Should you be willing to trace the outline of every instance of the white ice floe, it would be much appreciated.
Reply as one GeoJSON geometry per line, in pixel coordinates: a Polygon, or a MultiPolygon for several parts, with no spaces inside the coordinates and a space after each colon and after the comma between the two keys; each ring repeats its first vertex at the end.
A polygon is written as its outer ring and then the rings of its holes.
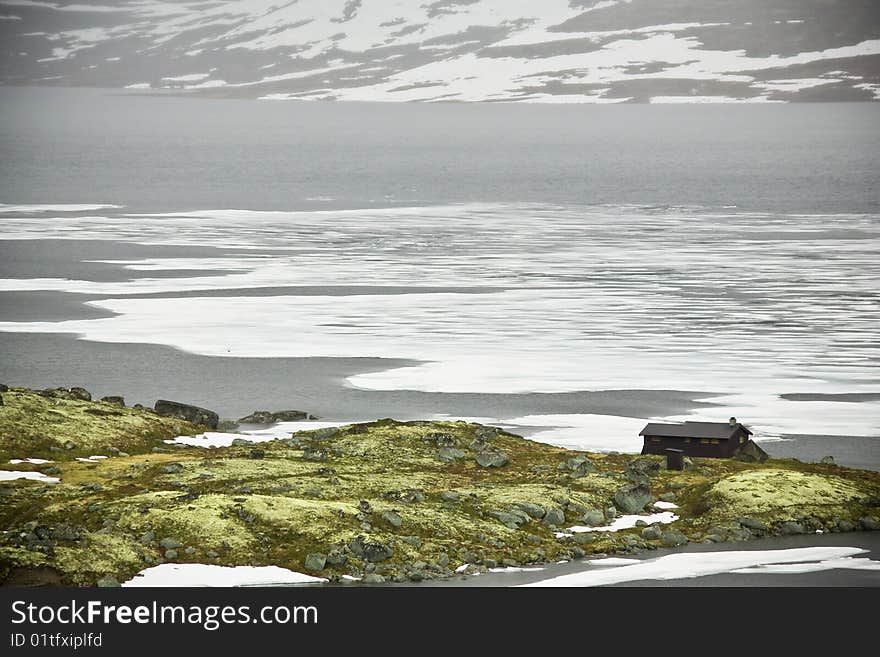
{"type": "Polygon", "coordinates": [[[605,558],[587,560],[586,563],[597,566],[625,566],[640,563],[640,560],[636,559],[621,558],[615,557],[609,557],[605,558]]]}
{"type": "Polygon", "coordinates": [[[179,564],[165,563],[144,570],[122,584],[123,587],[229,587],[325,583],[328,579],[307,575],[276,566],[236,566],[232,567],[202,564],[179,564]]]}
{"type": "Polygon", "coordinates": [[[876,569],[880,562],[872,561],[867,565],[863,559],[854,560],[849,557],[866,552],[863,548],[845,547],[811,547],[779,550],[760,550],[678,553],[627,565],[593,569],[522,585],[534,587],[573,587],[609,585],[642,580],[666,580],[698,577],[726,573],[775,573],[787,572],[778,569],[780,564],[797,564],[797,568],[788,572],[811,572],[836,568],[876,569]]]}
{"type": "Polygon", "coordinates": [[[94,455],[87,457],[77,457],[76,460],[82,462],[91,463],[95,463],[101,460],[109,458],[107,456],[99,455],[94,455]]]}
{"type": "Polygon", "coordinates": [[[573,533],[596,532],[616,532],[625,529],[636,527],[638,521],[643,521],[649,525],[654,523],[667,524],[677,521],[679,517],[670,511],[665,511],[657,513],[644,515],[624,515],[617,518],[609,525],[597,527],[581,526],[574,526],[568,527],[567,531],[573,533]]]}
{"type": "Polygon", "coordinates": [[[24,463],[37,464],[44,464],[54,462],[46,459],[36,458],[25,458],[23,459],[12,459],[8,462],[11,464],[20,464],[24,463]]]}
{"type": "Polygon", "coordinates": [[[61,480],[55,477],[51,477],[39,472],[12,471],[6,470],[0,470],[0,481],[9,481],[19,479],[25,479],[39,481],[45,483],[57,483],[61,480]]]}
{"type": "MultiPolygon", "coordinates": [[[[544,569],[540,567],[497,567],[495,568],[489,568],[487,572],[494,573],[502,573],[509,574],[523,572],[529,572],[540,571],[544,569]]],[[[457,568],[456,572],[460,572],[457,568]]],[[[561,563],[568,563],[566,562],[558,562],[561,563]]]]}
{"type": "Polygon", "coordinates": [[[654,508],[669,510],[679,508],[677,504],[660,500],[653,503],[654,508]]]}
{"type": "Polygon", "coordinates": [[[808,563],[770,564],[761,564],[730,571],[737,574],[798,574],[816,572],[827,570],[842,569],[865,570],[880,571],[880,562],[867,558],[843,557],[808,563]]]}
{"type": "Polygon", "coordinates": [[[239,439],[254,443],[259,443],[288,438],[296,432],[343,426],[351,424],[350,422],[300,421],[281,422],[262,429],[246,431],[240,433],[206,432],[196,435],[187,435],[165,440],[164,443],[210,448],[231,446],[234,440],[239,439]]]}

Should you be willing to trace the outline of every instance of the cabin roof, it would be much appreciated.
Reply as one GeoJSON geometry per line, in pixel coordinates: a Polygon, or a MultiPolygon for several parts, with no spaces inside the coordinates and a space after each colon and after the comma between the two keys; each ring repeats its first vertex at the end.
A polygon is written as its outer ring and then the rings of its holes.
{"type": "Polygon", "coordinates": [[[697,438],[709,438],[727,440],[736,437],[741,429],[747,435],[752,435],[751,431],[740,423],[732,425],[728,422],[704,422],[688,421],[680,424],[648,423],[639,435],[643,436],[678,437],[697,438]]]}

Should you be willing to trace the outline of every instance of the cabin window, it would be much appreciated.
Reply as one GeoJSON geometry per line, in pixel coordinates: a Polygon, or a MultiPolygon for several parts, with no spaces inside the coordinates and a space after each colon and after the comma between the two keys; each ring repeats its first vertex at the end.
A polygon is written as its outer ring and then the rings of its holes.
{"type": "Polygon", "coordinates": [[[711,439],[710,442],[711,444],[715,444],[716,445],[720,443],[719,439],[711,439]]]}
{"type": "Polygon", "coordinates": [[[684,441],[685,443],[689,443],[691,442],[691,438],[685,438],[684,441]]]}
{"type": "Polygon", "coordinates": [[[654,443],[658,443],[660,442],[660,438],[658,437],[651,437],[650,440],[654,443]]]}
{"type": "Polygon", "coordinates": [[[741,436],[739,440],[740,444],[746,443],[745,442],[745,437],[743,436],[741,436]]]}
{"type": "Polygon", "coordinates": [[[709,439],[700,439],[700,443],[703,444],[709,444],[709,439]]]}

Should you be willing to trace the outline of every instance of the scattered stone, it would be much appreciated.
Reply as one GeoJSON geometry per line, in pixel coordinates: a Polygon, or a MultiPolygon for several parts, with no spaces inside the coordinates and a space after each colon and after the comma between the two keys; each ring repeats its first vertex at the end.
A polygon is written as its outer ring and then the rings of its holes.
{"type": "Polygon", "coordinates": [[[447,568],[450,562],[449,556],[445,552],[438,555],[437,561],[438,565],[442,568],[447,568]]]}
{"type": "Polygon", "coordinates": [[[265,458],[265,451],[262,449],[255,449],[250,450],[249,454],[249,458],[257,460],[265,458]]]}
{"type": "Polygon", "coordinates": [[[391,558],[393,551],[389,546],[381,543],[363,543],[363,551],[364,559],[372,563],[381,562],[391,558]]]}
{"type": "Polygon", "coordinates": [[[3,393],[8,392],[9,389],[7,385],[3,384],[0,384],[0,393],[3,393]]]}
{"type": "Polygon", "coordinates": [[[596,469],[592,462],[587,458],[583,456],[577,456],[568,459],[559,465],[558,468],[569,472],[572,478],[580,478],[590,473],[595,472],[596,469]]]}
{"type": "Polygon", "coordinates": [[[321,571],[325,568],[327,560],[327,555],[320,553],[309,553],[304,560],[304,567],[308,570],[315,572],[321,571]]]}
{"type": "Polygon", "coordinates": [[[77,447],[76,443],[73,442],[68,440],[63,445],[64,449],[69,450],[67,451],[72,450],[76,448],[77,447]]]}
{"type": "Polygon", "coordinates": [[[636,520],[635,525],[637,527],[644,527],[648,526],[648,523],[643,520],[639,519],[640,520],[636,520]]]}
{"type": "Polygon", "coordinates": [[[159,543],[160,547],[167,550],[170,549],[175,549],[179,548],[181,544],[176,540],[170,537],[166,537],[161,539],[159,543]]]}
{"type": "Polygon", "coordinates": [[[614,501],[618,508],[625,513],[630,514],[634,514],[640,512],[652,500],[650,488],[648,485],[641,483],[634,483],[620,488],[614,495],[614,501]]]}
{"type": "Polygon", "coordinates": [[[522,525],[528,522],[529,518],[525,513],[512,511],[511,512],[499,511],[492,511],[487,514],[498,520],[510,529],[517,529],[522,525]]]}
{"type": "Polygon", "coordinates": [[[253,441],[243,438],[234,438],[231,443],[232,446],[249,446],[253,444],[253,441]]]}
{"type": "Polygon", "coordinates": [[[424,502],[426,498],[424,491],[417,489],[409,489],[404,492],[401,498],[404,502],[412,504],[424,502]]]}
{"type": "Polygon", "coordinates": [[[642,529],[641,533],[641,537],[645,540],[661,540],[662,531],[660,527],[656,526],[649,526],[642,529]]]}
{"type": "Polygon", "coordinates": [[[100,401],[105,403],[122,407],[125,407],[125,402],[123,396],[118,396],[113,395],[109,396],[105,396],[100,399],[100,401]]]}
{"type": "Polygon", "coordinates": [[[605,522],[605,517],[602,511],[597,509],[588,510],[582,517],[581,520],[586,526],[602,526],[605,522]]]}
{"type": "Polygon", "coordinates": [[[306,446],[303,452],[303,458],[306,460],[323,462],[327,460],[329,456],[328,450],[311,446],[306,446]]]}
{"type": "Polygon", "coordinates": [[[220,420],[217,426],[216,431],[224,433],[233,433],[238,431],[240,427],[238,423],[232,420],[220,420]]]}
{"type": "Polygon", "coordinates": [[[798,522],[790,521],[782,523],[779,527],[779,533],[783,535],[793,535],[804,534],[808,531],[804,525],[798,522]]]}
{"type": "Polygon", "coordinates": [[[400,514],[393,510],[389,511],[382,512],[382,518],[388,522],[392,527],[397,528],[401,527],[403,523],[403,519],[400,514]]]}
{"type": "Polygon", "coordinates": [[[340,429],[336,427],[327,427],[325,428],[319,429],[312,434],[312,438],[317,441],[327,440],[332,437],[336,435],[340,432],[340,429]]]}
{"type": "Polygon", "coordinates": [[[344,566],[348,561],[348,556],[343,552],[339,550],[334,549],[329,552],[326,557],[326,563],[331,566],[338,567],[344,566]]]}
{"type": "Polygon", "coordinates": [[[118,580],[114,577],[110,575],[106,575],[98,580],[97,579],[96,586],[103,588],[113,588],[120,587],[121,585],[118,580]]]}
{"type": "Polygon", "coordinates": [[[604,513],[606,518],[610,521],[617,517],[618,515],[617,509],[613,506],[609,506],[609,507],[605,509],[604,513]]]}
{"type": "Polygon", "coordinates": [[[740,525],[751,530],[762,532],[767,532],[768,528],[766,524],[759,520],[753,518],[747,517],[739,518],[738,517],[737,521],[740,525]]]}
{"type": "Polygon", "coordinates": [[[379,574],[373,573],[369,573],[364,576],[362,582],[370,584],[380,584],[386,582],[385,577],[379,574]]]}
{"type": "Polygon", "coordinates": [[[549,507],[546,511],[546,513],[543,518],[543,522],[549,525],[558,526],[565,523],[565,516],[563,510],[558,507],[549,507]]]}
{"type": "Polygon", "coordinates": [[[675,530],[668,530],[662,532],[660,536],[661,545],[668,547],[673,547],[683,545],[689,542],[687,537],[682,532],[675,530]]]}
{"type": "Polygon", "coordinates": [[[196,549],[194,547],[190,546],[184,549],[184,553],[189,556],[191,556],[195,554],[196,553],[196,549]]]}
{"type": "Polygon", "coordinates": [[[821,464],[830,465],[834,465],[835,463],[834,457],[830,455],[828,455],[821,458],[820,462],[821,464]]]}
{"type": "Polygon", "coordinates": [[[453,447],[442,447],[438,449],[436,457],[440,462],[452,462],[459,459],[465,458],[468,455],[463,450],[453,447]]]}
{"type": "Polygon", "coordinates": [[[575,534],[570,538],[573,542],[579,545],[586,545],[591,543],[596,540],[596,534],[593,532],[580,532],[575,534]]]}
{"type": "Polygon", "coordinates": [[[163,465],[161,469],[163,473],[170,474],[178,473],[183,471],[184,467],[181,463],[177,462],[172,462],[163,465]]]}
{"type": "Polygon", "coordinates": [[[445,502],[456,502],[460,500],[461,494],[456,491],[444,491],[440,493],[441,500],[445,502]]]}
{"type": "Polygon", "coordinates": [[[876,531],[880,530],[880,523],[874,518],[867,516],[863,516],[865,517],[860,518],[859,522],[862,528],[867,531],[876,531]]]}
{"type": "Polygon", "coordinates": [[[492,450],[493,451],[486,450],[478,453],[475,458],[478,465],[488,468],[493,467],[503,467],[509,463],[509,456],[503,452],[492,450]]]}
{"type": "Polygon", "coordinates": [[[845,520],[840,520],[837,524],[837,528],[842,532],[851,532],[855,530],[855,526],[852,522],[845,520]]]}
{"type": "Polygon", "coordinates": [[[140,536],[139,541],[142,545],[147,546],[152,545],[155,540],[155,533],[152,531],[147,531],[140,536]]]}
{"type": "Polygon", "coordinates": [[[660,495],[659,500],[665,502],[673,503],[676,499],[676,494],[673,490],[660,495]]]}
{"type": "Polygon", "coordinates": [[[211,550],[207,550],[205,554],[207,558],[214,559],[218,558],[219,554],[215,551],[211,550]]]}
{"type": "Polygon", "coordinates": [[[238,422],[244,424],[269,424],[318,419],[305,412],[296,410],[286,410],[277,412],[263,411],[256,411],[249,415],[238,419],[238,422]]]}
{"type": "Polygon", "coordinates": [[[176,549],[167,549],[164,553],[165,559],[168,560],[173,560],[177,559],[178,555],[178,553],[176,549]]]}
{"type": "Polygon", "coordinates": [[[545,508],[537,504],[526,502],[518,502],[514,505],[532,518],[539,519],[543,518],[547,512],[545,508]]]}
{"type": "Polygon", "coordinates": [[[216,430],[219,420],[217,413],[207,409],[183,403],[165,400],[158,400],[155,404],[154,409],[157,414],[164,417],[172,417],[180,419],[196,424],[205,426],[212,430],[216,430]]]}

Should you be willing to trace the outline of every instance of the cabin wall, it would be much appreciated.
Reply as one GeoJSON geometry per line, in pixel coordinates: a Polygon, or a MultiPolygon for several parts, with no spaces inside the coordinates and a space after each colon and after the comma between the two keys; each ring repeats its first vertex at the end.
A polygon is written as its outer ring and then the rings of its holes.
{"type": "Polygon", "coordinates": [[[645,436],[642,454],[654,454],[666,456],[666,448],[681,449],[685,456],[705,458],[730,458],[739,446],[738,437],[734,440],[716,439],[718,443],[711,443],[711,439],[668,437],[645,436]],[[709,442],[702,442],[702,440],[709,440],[709,442]]]}

